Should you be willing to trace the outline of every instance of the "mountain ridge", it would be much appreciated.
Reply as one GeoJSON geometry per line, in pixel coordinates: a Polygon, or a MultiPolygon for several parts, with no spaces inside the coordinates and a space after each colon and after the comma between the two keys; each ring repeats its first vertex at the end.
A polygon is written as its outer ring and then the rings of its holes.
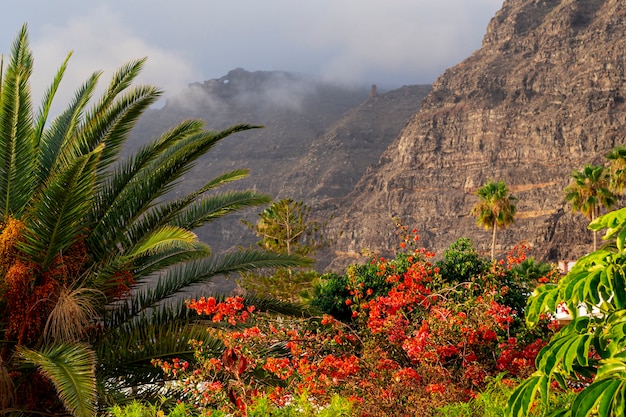
{"type": "Polygon", "coordinates": [[[569,173],[585,164],[603,162],[604,154],[621,142],[626,123],[624,102],[626,78],[623,52],[626,40],[614,35],[625,31],[625,6],[613,0],[558,1],[538,0],[507,0],[488,25],[482,47],[462,62],[446,71],[437,79],[419,111],[381,157],[381,162],[360,180],[351,196],[353,201],[333,222],[334,231],[343,230],[336,243],[339,251],[332,263],[335,267],[343,266],[365,247],[381,253],[394,252],[388,242],[394,239],[393,217],[403,218],[404,223],[418,228],[424,245],[440,253],[459,237],[471,237],[484,254],[488,251],[490,234],[479,230],[469,212],[476,200],[475,190],[489,180],[504,180],[517,195],[519,213],[517,223],[498,234],[498,256],[502,256],[519,241],[527,241],[533,248],[533,255],[543,260],[575,259],[589,250],[591,238],[584,217],[572,214],[564,199],[563,189],[569,182],[569,173]],[[346,252],[352,255],[342,260],[346,252]]]}

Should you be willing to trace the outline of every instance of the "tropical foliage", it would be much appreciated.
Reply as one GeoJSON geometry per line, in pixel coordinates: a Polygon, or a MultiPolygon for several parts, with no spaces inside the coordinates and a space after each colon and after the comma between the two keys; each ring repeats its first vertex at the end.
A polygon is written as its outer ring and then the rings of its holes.
{"type": "MultiPolygon", "coordinates": [[[[571,203],[573,212],[580,212],[592,221],[599,215],[602,207],[609,209],[617,202],[617,197],[611,190],[611,178],[602,165],[591,165],[587,164],[581,171],[573,171],[571,174],[572,181],[565,189],[565,199],[571,203]]],[[[597,250],[597,233],[593,230],[593,250],[597,250]]]]}
{"type": "Polygon", "coordinates": [[[477,218],[476,224],[486,229],[493,229],[491,248],[491,260],[495,259],[495,251],[497,228],[504,229],[514,222],[515,218],[516,208],[515,204],[516,198],[509,194],[509,190],[504,181],[489,181],[484,186],[479,188],[476,193],[480,200],[472,207],[471,214],[477,218]]]}
{"type": "Polygon", "coordinates": [[[626,187],[626,147],[621,146],[617,146],[606,155],[605,156],[609,162],[610,184],[611,190],[618,195],[621,195],[626,187]]]}
{"type": "MultiPolygon", "coordinates": [[[[259,214],[259,220],[254,224],[247,221],[241,221],[255,232],[260,239],[256,244],[261,248],[272,252],[305,256],[314,261],[317,250],[327,245],[329,241],[324,233],[325,222],[319,222],[311,218],[311,207],[302,202],[286,198],[274,202],[259,214]]],[[[268,271],[242,272],[240,283],[245,290],[252,292],[270,295],[279,299],[300,302],[310,299],[310,294],[313,284],[320,276],[314,269],[306,269],[281,268],[268,271]]]]}
{"type": "Polygon", "coordinates": [[[257,308],[236,297],[221,301],[211,298],[191,299],[187,306],[213,323],[207,331],[223,342],[222,350],[208,349],[203,342],[195,343],[196,355],[194,361],[172,361],[156,360],[155,364],[165,372],[178,378],[184,393],[179,399],[189,404],[198,404],[202,411],[215,410],[244,417],[262,400],[271,399],[276,406],[283,406],[304,395],[310,403],[323,407],[332,403],[334,397],[349,399],[357,415],[430,415],[438,406],[474,398],[488,383],[490,378],[504,372],[508,378],[525,376],[533,372],[535,356],[549,337],[551,322],[547,318],[533,334],[515,321],[520,313],[506,304],[509,285],[501,285],[507,275],[513,283],[520,275],[513,270],[525,260],[525,250],[521,248],[511,253],[502,263],[482,262],[486,269],[464,281],[444,282],[430,252],[414,246],[418,238],[406,236],[402,250],[395,259],[372,258],[365,269],[354,268],[352,272],[341,278],[341,286],[348,291],[340,301],[350,312],[343,322],[329,315],[297,319],[260,313],[257,308]],[[361,277],[358,270],[365,272],[367,276],[361,277]]]}
{"type": "Polygon", "coordinates": [[[156,87],[132,84],[145,62],[141,59],[120,67],[99,99],[93,100],[100,73],[94,73],[77,91],[66,109],[50,120],[51,105],[68,63],[69,55],[59,68],[37,111],[32,108],[30,80],[34,65],[25,25],[17,36],[0,82],[0,408],[8,411],[93,415],[99,403],[140,394],[148,395],[164,377],[151,366],[150,358],[192,353],[186,341],[191,338],[203,338],[202,326],[192,324],[182,303],[161,303],[185,288],[219,275],[261,267],[281,267],[303,263],[298,257],[250,250],[219,256],[212,254],[208,245],[199,241],[191,230],[244,207],[268,203],[268,196],[251,191],[215,193],[215,188],[246,176],[246,170],[236,170],[207,181],[203,186],[182,198],[170,199],[169,194],[199,158],[231,134],[255,127],[241,124],[221,131],[206,131],[200,121],[183,121],[124,160],[119,153],[138,117],[162,94],[156,87]]]}
{"type": "Polygon", "coordinates": [[[574,321],[561,329],[541,351],[536,362],[538,370],[519,386],[510,398],[507,412],[508,416],[525,416],[535,403],[538,395],[542,402],[546,402],[552,390],[578,386],[582,388],[571,405],[552,415],[581,417],[590,416],[625,416],[626,410],[626,291],[626,207],[599,217],[588,226],[595,231],[606,229],[604,240],[615,239],[615,244],[593,252],[579,259],[568,275],[557,284],[547,284],[537,289],[530,300],[527,310],[527,322],[533,326],[546,315],[554,313],[559,305],[563,305],[572,316],[574,321]]]}

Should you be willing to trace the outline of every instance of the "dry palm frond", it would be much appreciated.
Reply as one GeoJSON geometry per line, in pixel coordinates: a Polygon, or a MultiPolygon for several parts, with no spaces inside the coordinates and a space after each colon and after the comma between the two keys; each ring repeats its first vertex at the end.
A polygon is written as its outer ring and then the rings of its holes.
{"type": "Polygon", "coordinates": [[[15,388],[10,377],[8,369],[4,364],[2,359],[0,357],[0,410],[4,410],[9,409],[12,404],[14,400],[15,388]]]}
{"type": "Polygon", "coordinates": [[[49,316],[45,326],[44,332],[46,339],[61,342],[71,342],[80,340],[86,333],[89,327],[93,325],[93,320],[99,316],[95,307],[96,303],[96,299],[95,295],[100,292],[87,288],[82,288],[74,289],[63,287],[60,291],[56,304],[49,316]]]}

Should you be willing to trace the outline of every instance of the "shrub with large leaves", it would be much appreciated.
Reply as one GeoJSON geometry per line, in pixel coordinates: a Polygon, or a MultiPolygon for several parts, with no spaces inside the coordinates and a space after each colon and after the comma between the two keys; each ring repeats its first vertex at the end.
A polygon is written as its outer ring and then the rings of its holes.
{"type": "Polygon", "coordinates": [[[595,416],[626,416],[626,207],[599,217],[588,226],[594,231],[606,230],[604,238],[612,243],[579,259],[569,273],[557,284],[548,284],[538,288],[529,301],[526,318],[530,325],[537,323],[543,315],[553,313],[559,308],[566,308],[574,319],[559,331],[542,350],[536,360],[537,371],[521,384],[509,398],[507,416],[525,416],[536,401],[537,394],[545,403],[556,383],[563,389],[576,384],[584,387],[574,399],[572,406],[550,415],[578,417],[595,416]]]}
{"type": "Polygon", "coordinates": [[[94,73],[77,91],[66,109],[53,119],[49,119],[51,104],[66,69],[69,56],[61,66],[36,112],[32,110],[30,84],[33,62],[25,25],[16,39],[0,78],[0,409],[49,414],[69,412],[79,416],[94,415],[98,402],[139,394],[149,395],[163,383],[161,374],[150,365],[151,358],[192,355],[188,340],[204,337],[203,326],[191,322],[182,303],[162,303],[185,288],[221,275],[263,267],[282,267],[303,265],[299,257],[248,250],[219,256],[212,254],[208,245],[199,241],[191,230],[245,207],[268,203],[270,197],[251,191],[214,193],[217,187],[248,175],[245,170],[235,170],[210,180],[189,195],[171,200],[169,193],[201,157],[227,136],[255,127],[241,124],[221,131],[206,131],[201,121],[185,120],[123,160],[119,152],[139,116],[162,94],[153,86],[131,86],[145,60],[134,61],[119,69],[98,101],[93,99],[100,73],[94,73]]]}

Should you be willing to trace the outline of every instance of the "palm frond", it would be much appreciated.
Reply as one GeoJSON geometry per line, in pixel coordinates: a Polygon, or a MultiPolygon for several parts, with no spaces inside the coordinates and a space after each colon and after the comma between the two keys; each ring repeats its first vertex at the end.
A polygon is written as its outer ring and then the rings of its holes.
{"type": "Polygon", "coordinates": [[[107,229],[102,222],[96,226],[93,233],[99,235],[99,240],[95,241],[91,236],[88,242],[100,256],[113,246],[124,241],[124,237],[128,230],[136,219],[140,218],[152,203],[169,192],[181,176],[192,168],[196,160],[210,149],[220,140],[235,132],[251,129],[251,125],[238,125],[219,132],[201,132],[185,138],[173,144],[154,160],[138,171],[113,200],[105,215],[108,219],[106,223],[107,229]]]}
{"type": "Polygon", "coordinates": [[[180,263],[207,257],[211,254],[211,247],[199,241],[195,249],[185,248],[174,248],[167,250],[163,250],[154,254],[137,258],[133,263],[132,273],[136,282],[142,282],[146,277],[150,277],[154,272],[161,271],[173,265],[180,263]]]}
{"type": "Polygon", "coordinates": [[[152,359],[158,359],[176,358],[192,361],[194,350],[190,343],[193,340],[201,340],[205,349],[219,352],[223,347],[220,341],[211,336],[207,331],[206,325],[195,322],[190,318],[180,319],[186,313],[179,309],[186,308],[180,304],[174,309],[165,307],[140,316],[134,320],[114,329],[108,333],[106,338],[98,342],[98,355],[101,365],[98,377],[103,380],[115,381],[117,388],[123,387],[128,388],[146,384],[157,384],[167,379],[163,372],[152,365],[152,359]]]}
{"type": "Polygon", "coordinates": [[[90,207],[91,194],[93,194],[94,170],[99,154],[102,150],[102,146],[89,155],[77,158],[67,170],[56,176],[53,180],[41,193],[37,200],[31,203],[33,208],[26,220],[27,229],[24,234],[24,241],[20,246],[21,250],[45,270],[55,257],[59,253],[76,241],[77,237],[84,231],[84,221],[90,207]]]}
{"type": "MultiPolygon", "coordinates": [[[[140,209],[131,209],[126,201],[136,201],[139,197],[133,193],[145,192],[145,188],[142,184],[143,178],[138,178],[148,176],[149,168],[154,161],[176,143],[186,137],[201,132],[202,122],[193,120],[189,120],[181,123],[148,145],[141,148],[135,157],[120,164],[108,178],[105,182],[100,183],[94,199],[91,222],[94,226],[91,231],[88,240],[89,245],[97,259],[106,256],[112,242],[124,234],[128,223],[138,217],[137,213],[140,209]]],[[[140,199],[146,204],[144,200],[151,200],[146,196],[140,199]]]]}
{"type": "Polygon", "coordinates": [[[220,185],[245,177],[247,170],[236,170],[220,176],[212,180],[199,189],[182,198],[171,201],[162,202],[151,208],[129,227],[124,235],[125,241],[120,243],[124,246],[129,246],[141,240],[156,229],[165,225],[173,225],[190,229],[198,227],[207,222],[214,220],[240,208],[255,206],[269,202],[270,197],[251,191],[206,197],[204,199],[212,200],[212,203],[198,201],[198,197],[204,193],[220,185]]]}
{"type": "Polygon", "coordinates": [[[53,172],[61,172],[73,163],[74,158],[80,156],[78,151],[71,144],[84,111],[94,91],[100,76],[100,72],[94,72],[74,94],[72,101],[60,115],[54,119],[51,126],[43,132],[42,140],[40,142],[39,183],[43,184],[48,181],[53,172]]]}
{"type": "Polygon", "coordinates": [[[28,37],[25,24],[13,45],[10,61],[2,80],[2,95],[0,99],[0,217],[13,216],[20,217],[23,209],[30,200],[34,189],[33,175],[35,168],[35,143],[33,137],[33,124],[30,91],[30,77],[32,73],[33,58],[28,43],[28,37]]]}
{"type": "Polygon", "coordinates": [[[38,145],[41,140],[48,118],[54,97],[57,91],[66,69],[72,53],[70,52],[58,70],[51,84],[45,92],[42,101],[41,106],[35,118],[35,141],[38,145]]]}
{"type": "Polygon", "coordinates": [[[254,250],[241,250],[218,256],[212,256],[173,266],[164,273],[154,285],[148,285],[136,291],[130,298],[119,304],[113,306],[111,317],[115,320],[109,324],[113,327],[117,327],[123,322],[128,321],[142,312],[155,306],[159,303],[171,297],[195,284],[209,282],[218,276],[248,271],[259,268],[278,268],[310,266],[312,260],[300,256],[280,254],[254,250]]]}
{"type": "Polygon", "coordinates": [[[181,227],[193,229],[223,217],[230,213],[237,211],[244,208],[257,206],[269,203],[272,200],[270,196],[253,191],[234,191],[205,197],[195,202],[171,220],[171,223],[181,227]]]}
{"type": "Polygon", "coordinates": [[[152,86],[140,86],[132,89],[114,101],[108,108],[102,109],[92,117],[87,117],[84,127],[79,134],[82,138],[83,153],[89,151],[101,143],[107,143],[97,170],[101,175],[108,174],[110,165],[116,161],[120,150],[130,131],[141,114],[161,96],[160,90],[152,86]]]}
{"type": "Polygon", "coordinates": [[[39,368],[42,374],[52,382],[59,396],[67,410],[77,417],[92,417],[96,410],[96,391],[95,370],[96,356],[94,351],[85,345],[79,344],[71,344],[69,345],[56,345],[37,351],[21,346],[17,348],[17,353],[22,360],[39,368]]]}
{"type": "Polygon", "coordinates": [[[193,250],[197,249],[197,236],[192,232],[183,228],[172,226],[164,226],[152,233],[132,248],[128,255],[134,258],[144,255],[157,253],[166,250],[177,248],[188,249],[193,250]]]}

